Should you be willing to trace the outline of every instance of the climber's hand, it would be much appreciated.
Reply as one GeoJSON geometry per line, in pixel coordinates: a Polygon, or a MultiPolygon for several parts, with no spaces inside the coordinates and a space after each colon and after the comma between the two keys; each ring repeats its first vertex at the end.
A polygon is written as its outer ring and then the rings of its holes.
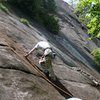
{"type": "Polygon", "coordinates": [[[25,57],[27,58],[29,55],[30,54],[26,54],[25,57]]]}

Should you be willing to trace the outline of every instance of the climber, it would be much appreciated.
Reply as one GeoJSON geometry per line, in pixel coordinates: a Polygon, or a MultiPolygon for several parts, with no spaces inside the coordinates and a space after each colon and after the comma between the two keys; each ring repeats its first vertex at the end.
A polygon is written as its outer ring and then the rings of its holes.
{"type": "Polygon", "coordinates": [[[36,50],[38,56],[39,54],[41,56],[39,60],[39,64],[41,65],[43,72],[47,75],[48,73],[48,75],[51,79],[56,80],[56,79],[52,66],[52,60],[55,56],[55,53],[53,53],[52,49],[49,43],[45,41],[41,41],[37,43],[33,48],[33,49],[28,52],[29,53],[24,56],[27,57],[32,53],[32,52],[36,50]]]}

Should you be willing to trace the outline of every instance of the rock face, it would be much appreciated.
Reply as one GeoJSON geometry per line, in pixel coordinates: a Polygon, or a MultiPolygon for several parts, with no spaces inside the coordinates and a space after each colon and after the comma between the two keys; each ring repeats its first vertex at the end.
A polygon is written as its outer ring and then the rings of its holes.
{"type": "MultiPolygon", "coordinates": [[[[93,68],[95,64],[93,60],[93,58],[90,53],[93,48],[97,48],[97,45],[92,41],[88,40],[88,36],[86,33],[86,28],[77,18],[70,8],[67,4],[60,0],[55,0],[57,4],[58,8],[58,16],[61,29],[60,33],[57,35],[53,35],[37,24],[33,22],[30,26],[30,27],[23,25],[19,20],[20,18],[15,11],[11,11],[10,10],[9,15],[5,13],[2,11],[0,11],[0,100],[65,100],[67,97],[42,78],[40,74],[27,62],[23,56],[35,45],[38,41],[43,40],[49,41],[53,48],[57,54],[56,58],[53,62],[53,67],[55,74],[58,77],[60,85],[67,89],[72,93],[74,97],[76,97],[80,98],[84,100],[100,100],[100,86],[97,87],[93,85],[96,85],[94,81],[99,82],[100,78],[100,74],[96,71],[93,68]]],[[[35,55],[35,53],[33,53],[29,58],[32,62],[34,64],[38,65],[38,59],[35,55]]]]}

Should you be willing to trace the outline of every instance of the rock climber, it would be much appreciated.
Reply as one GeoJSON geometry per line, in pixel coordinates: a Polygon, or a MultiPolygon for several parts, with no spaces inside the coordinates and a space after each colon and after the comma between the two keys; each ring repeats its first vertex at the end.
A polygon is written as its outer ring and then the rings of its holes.
{"type": "Polygon", "coordinates": [[[31,54],[32,54],[32,52],[36,50],[37,54],[42,56],[40,57],[39,61],[39,65],[40,64],[42,68],[44,73],[47,74],[48,74],[48,75],[51,79],[56,80],[56,79],[52,66],[52,61],[55,56],[55,52],[54,54],[50,45],[47,41],[41,41],[39,42],[28,52],[29,53],[24,56],[27,57],[31,54]]]}

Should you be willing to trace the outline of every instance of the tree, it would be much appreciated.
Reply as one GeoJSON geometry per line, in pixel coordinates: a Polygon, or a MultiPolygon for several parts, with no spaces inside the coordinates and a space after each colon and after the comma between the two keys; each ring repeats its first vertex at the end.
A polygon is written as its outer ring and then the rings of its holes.
{"type": "Polygon", "coordinates": [[[50,13],[56,13],[56,5],[54,0],[42,0],[43,4],[43,7],[50,13]]]}
{"type": "Polygon", "coordinates": [[[32,17],[30,18],[32,18],[39,23],[43,25],[50,31],[54,33],[58,33],[59,31],[59,27],[58,20],[56,20],[54,14],[55,16],[56,10],[56,5],[54,0],[8,0],[8,2],[14,6],[18,7],[18,8],[26,13],[32,17]]]}
{"type": "Polygon", "coordinates": [[[80,19],[86,24],[88,28],[88,32],[91,36],[91,38],[98,37],[96,38],[100,38],[100,1],[98,0],[79,0],[79,2],[76,8],[76,12],[80,19]]]}

